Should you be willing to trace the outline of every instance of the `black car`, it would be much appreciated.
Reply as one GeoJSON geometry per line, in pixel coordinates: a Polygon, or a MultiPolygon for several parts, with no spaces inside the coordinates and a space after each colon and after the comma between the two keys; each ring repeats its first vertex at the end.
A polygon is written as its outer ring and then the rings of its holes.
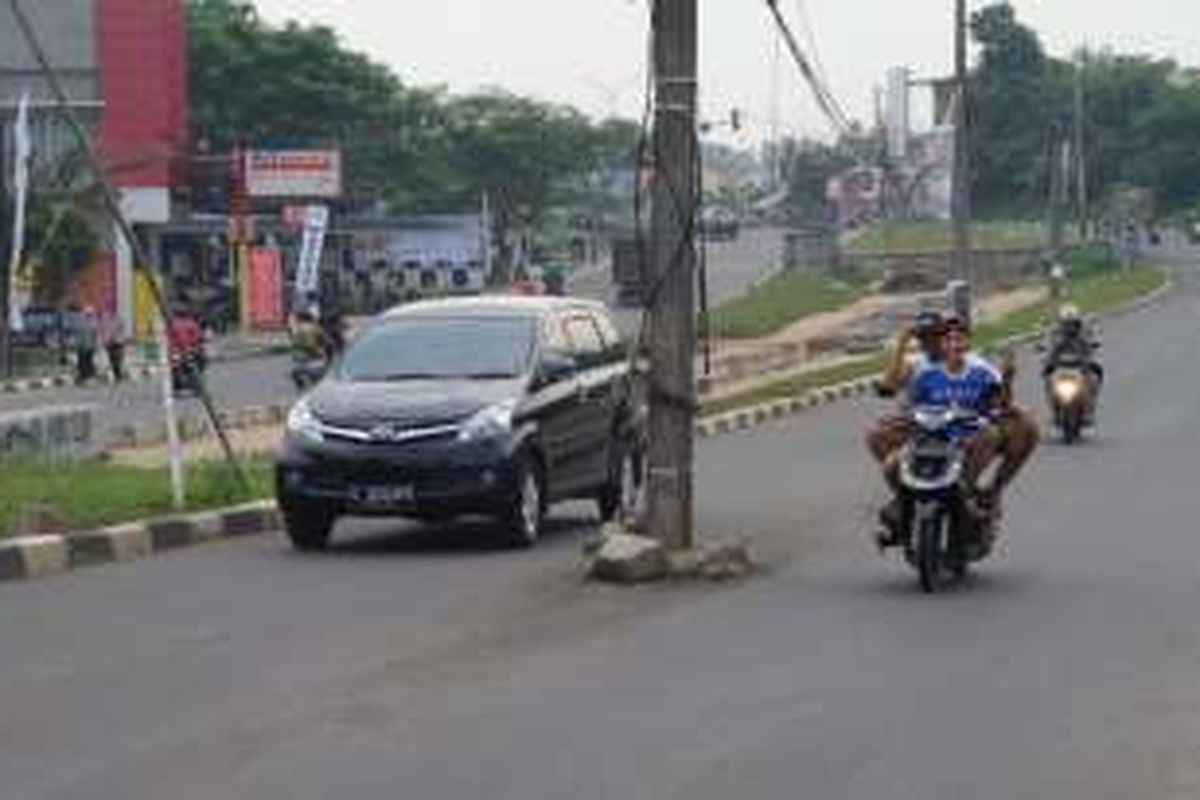
{"type": "Polygon", "coordinates": [[[277,466],[277,493],[290,538],[298,549],[321,549],[327,545],[334,522],[341,515],[402,516],[434,521],[481,514],[499,518],[511,543],[529,547],[540,537],[546,508],[554,501],[596,499],[606,519],[624,510],[636,495],[640,457],[626,351],[603,305],[559,298],[494,296],[413,303],[382,314],[359,335],[327,376],[292,409],[277,466]]]}

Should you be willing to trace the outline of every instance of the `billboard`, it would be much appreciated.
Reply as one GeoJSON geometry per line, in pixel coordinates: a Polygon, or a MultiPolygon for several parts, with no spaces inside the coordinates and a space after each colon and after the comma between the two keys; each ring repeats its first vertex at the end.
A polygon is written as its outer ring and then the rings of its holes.
{"type": "Polygon", "coordinates": [[[342,191],[342,161],[340,152],[336,150],[248,150],[243,155],[244,180],[247,194],[254,198],[338,198],[342,191]]]}

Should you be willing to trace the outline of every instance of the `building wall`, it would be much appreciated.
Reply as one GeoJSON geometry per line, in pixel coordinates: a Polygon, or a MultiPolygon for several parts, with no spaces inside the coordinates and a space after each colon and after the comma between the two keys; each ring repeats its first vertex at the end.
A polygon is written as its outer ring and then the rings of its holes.
{"type": "MultiPolygon", "coordinates": [[[[93,101],[99,99],[99,92],[94,14],[96,0],[37,0],[22,4],[51,63],[60,73],[72,98],[83,101],[93,101]]],[[[0,2],[0,106],[14,105],[24,90],[29,89],[35,100],[49,100],[52,95],[41,76],[35,60],[13,16],[10,4],[0,2]]]]}
{"type": "Polygon", "coordinates": [[[97,46],[101,68],[101,87],[106,106],[100,132],[101,147],[116,183],[123,187],[149,188],[180,185],[188,145],[186,20],[183,0],[95,0],[97,13],[97,46]]]}

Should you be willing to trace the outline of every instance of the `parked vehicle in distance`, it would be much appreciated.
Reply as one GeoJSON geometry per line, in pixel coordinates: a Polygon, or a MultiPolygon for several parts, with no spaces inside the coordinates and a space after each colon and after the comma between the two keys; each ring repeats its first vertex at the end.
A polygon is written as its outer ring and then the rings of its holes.
{"type": "Polygon", "coordinates": [[[541,537],[546,509],[556,501],[594,499],[607,519],[635,504],[640,485],[641,455],[625,348],[602,304],[551,297],[487,296],[412,303],[382,314],[360,334],[325,378],[290,411],[276,472],[278,498],[290,539],[299,550],[326,548],[335,522],[341,516],[395,516],[444,521],[465,515],[487,515],[500,519],[507,541],[516,546],[531,546],[541,537]]]}
{"type": "Polygon", "coordinates": [[[740,232],[740,221],[736,214],[728,209],[720,207],[706,207],[701,213],[699,221],[699,231],[704,238],[714,241],[722,241],[735,240],[740,232]]]}

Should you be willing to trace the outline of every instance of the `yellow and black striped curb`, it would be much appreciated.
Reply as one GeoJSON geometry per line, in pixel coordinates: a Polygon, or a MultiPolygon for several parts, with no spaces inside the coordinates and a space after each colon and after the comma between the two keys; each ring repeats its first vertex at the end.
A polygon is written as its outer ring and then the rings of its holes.
{"type": "Polygon", "coordinates": [[[274,502],[263,502],[233,508],[185,516],[138,522],[73,534],[22,537],[0,542],[0,583],[43,578],[87,566],[131,561],[146,558],[158,553],[192,546],[207,542],[260,534],[282,528],[282,521],[274,502]]]}
{"type": "Polygon", "coordinates": [[[868,377],[812,390],[802,395],[754,405],[715,415],[698,421],[695,429],[698,437],[706,438],[753,429],[776,420],[793,416],[839,402],[864,396],[874,392],[878,377],[868,377]]]}
{"type": "MultiPolygon", "coordinates": [[[[74,387],[76,383],[74,376],[66,373],[40,377],[0,382],[0,394],[11,395],[74,387]]],[[[131,367],[125,382],[137,383],[149,380],[158,374],[158,367],[150,365],[131,367]]],[[[92,385],[118,385],[111,373],[102,373],[93,378],[92,385]]]]}

